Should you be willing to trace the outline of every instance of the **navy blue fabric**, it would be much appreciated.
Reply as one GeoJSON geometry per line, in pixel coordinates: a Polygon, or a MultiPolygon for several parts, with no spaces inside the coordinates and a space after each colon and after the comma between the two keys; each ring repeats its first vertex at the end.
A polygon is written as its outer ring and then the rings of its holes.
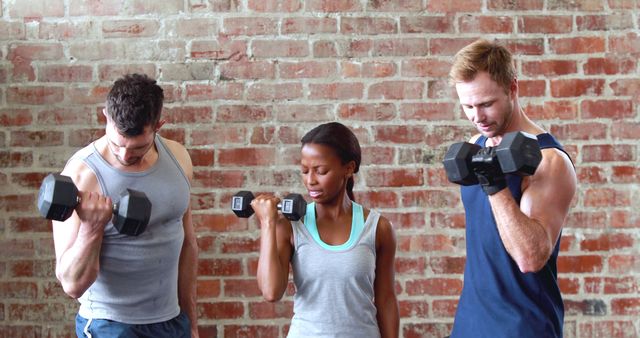
{"type": "Polygon", "coordinates": [[[93,319],[87,328],[88,319],[78,315],[76,317],[76,335],[80,338],[181,338],[191,338],[190,320],[187,315],[182,311],[178,316],[164,322],[149,324],[127,324],[105,319],[93,319]],[[85,334],[85,326],[89,335],[85,334]]]}
{"type": "MultiPolygon", "coordinates": [[[[557,271],[556,262],[560,244],[560,239],[556,244],[551,256],[543,268],[535,273],[522,273],[505,248],[501,240],[488,198],[479,185],[461,187],[462,200],[465,208],[466,228],[466,248],[467,252],[463,288],[456,314],[451,338],[484,337],[501,338],[541,338],[562,337],[564,311],[563,302],[557,282],[557,271]]],[[[522,177],[507,174],[508,187],[518,205],[522,196],[521,187],[522,177]]],[[[558,141],[549,134],[536,135],[541,148],[556,148],[564,151],[558,141]]],[[[475,143],[483,147],[487,137],[481,136],[475,143]]]]}

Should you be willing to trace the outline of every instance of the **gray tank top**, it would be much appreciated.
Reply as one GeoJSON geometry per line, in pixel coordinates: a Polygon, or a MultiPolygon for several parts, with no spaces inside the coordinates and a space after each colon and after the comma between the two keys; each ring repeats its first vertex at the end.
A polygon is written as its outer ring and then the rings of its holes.
{"type": "Polygon", "coordinates": [[[124,189],[129,188],[144,192],[152,203],[152,210],[149,224],[145,232],[136,237],[119,234],[110,221],[105,228],[100,257],[100,268],[97,279],[79,299],[80,305],[79,314],[85,318],[98,319],[106,319],[133,324],[146,324],[166,321],[178,315],[180,311],[178,303],[178,264],[184,237],[182,218],[187,209],[190,198],[190,184],[179,164],[158,135],[154,141],[158,152],[158,159],[154,166],[143,172],[130,173],[119,170],[107,163],[97,150],[93,143],[77,152],[71,159],[80,159],[95,173],[103,193],[117,202],[120,194],[124,189]]]}
{"type": "MultiPolygon", "coordinates": [[[[354,203],[354,217],[360,217],[360,223],[364,223],[361,232],[352,230],[349,240],[344,245],[334,246],[321,242],[315,227],[315,204],[308,205],[304,223],[300,221],[292,222],[294,237],[294,250],[292,264],[296,292],[294,296],[294,313],[288,335],[289,338],[307,337],[320,338],[349,338],[362,337],[373,338],[380,337],[376,316],[376,308],[374,302],[374,289],[376,258],[376,249],[375,242],[377,225],[380,215],[376,211],[371,210],[365,223],[361,212],[357,213],[355,209],[360,206],[354,203]]],[[[352,229],[356,226],[358,220],[354,219],[352,229]]]]}

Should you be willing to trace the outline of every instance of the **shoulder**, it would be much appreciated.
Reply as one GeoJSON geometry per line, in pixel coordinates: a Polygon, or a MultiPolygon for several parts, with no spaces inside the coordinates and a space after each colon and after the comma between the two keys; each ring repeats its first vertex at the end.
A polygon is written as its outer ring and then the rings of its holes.
{"type": "Polygon", "coordinates": [[[375,238],[376,238],[376,249],[379,250],[382,248],[395,248],[396,242],[395,231],[391,222],[384,216],[380,215],[378,219],[375,238]]]}
{"type": "Polygon", "coordinates": [[[162,141],[166,147],[176,159],[183,169],[189,178],[190,179],[192,178],[192,174],[193,170],[191,159],[189,154],[187,150],[183,145],[178,142],[159,136],[162,141]]]}
{"type": "Polygon", "coordinates": [[[97,192],[101,194],[103,193],[96,176],[92,169],[79,157],[72,157],[67,163],[61,174],[62,175],[70,177],[78,189],[82,191],[88,191],[97,192]]]}

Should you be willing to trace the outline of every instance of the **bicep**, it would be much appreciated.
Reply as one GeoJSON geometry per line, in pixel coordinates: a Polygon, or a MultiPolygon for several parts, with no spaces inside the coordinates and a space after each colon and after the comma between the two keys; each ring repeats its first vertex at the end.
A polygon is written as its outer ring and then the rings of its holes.
{"type": "Polygon", "coordinates": [[[574,170],[568,158],[564,154],[552,153],[549,151],[560,152],[554,149],[543,150],[549,153],[547,161],[542,161],[537,172],[531,179],[528,186],[524,191],[521,199],[520,206],[521,211],[530,218],[539,222],[546,230],[553,245],[557,239],[566,217],[574,195],[576,187],[576,179],[574,170]]]}

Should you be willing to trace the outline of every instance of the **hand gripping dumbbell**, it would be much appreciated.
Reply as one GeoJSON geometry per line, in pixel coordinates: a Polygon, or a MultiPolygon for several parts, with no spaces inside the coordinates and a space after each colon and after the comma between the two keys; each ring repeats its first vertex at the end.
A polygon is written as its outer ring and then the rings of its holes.
{"type": "MultiPolygon", "coordinates": [[[[286,196],[277,206],[278,210],[289,220],[296,221],[300,219],[305,215],[307,204],[302,195],[293,193],[286,196]]],[[[246,218],[250,217],[254,212],[250,204],[254,197],[253,193],[249,191],[240,191],[232,197],[231,208],[234,213],[239,217],[246,218]]]]}
{"type": "MultiPolygon", "coordinates": [[[[50,174],[45,177],[39,191],[37,206],[42,216],[48,219],[59,221],[65,221],[71,216],[76,207],[80,202],[80,198],[78,195],[78,189],[70,177],[58,174],[50,174]]],[[[145,230],[149,221],[151,212],[151,203],[144,193],[130,189],[126,189],[120,196],[120,200],[112,205],[112,211],[114,215],[112,221],[114,226],[119,233],[133,236],[137,236],[145,230]]]]}
{"type": "Polygon", "coordinates": [[[478,145],[465,142],[456,143],[451,146],[445,155],[443,163],[449,181],[462,185],[473,185],[479,183],[473,168],[482,165],[490,165],[499,166],[503,174],[515,174],[521,176],[533,175],[535,172],[542,158],[540,148],[536,137],[528,133],[518,131],[505,134],[500,144],[495,147],[487,147],[483,149],[478,145]]]}

